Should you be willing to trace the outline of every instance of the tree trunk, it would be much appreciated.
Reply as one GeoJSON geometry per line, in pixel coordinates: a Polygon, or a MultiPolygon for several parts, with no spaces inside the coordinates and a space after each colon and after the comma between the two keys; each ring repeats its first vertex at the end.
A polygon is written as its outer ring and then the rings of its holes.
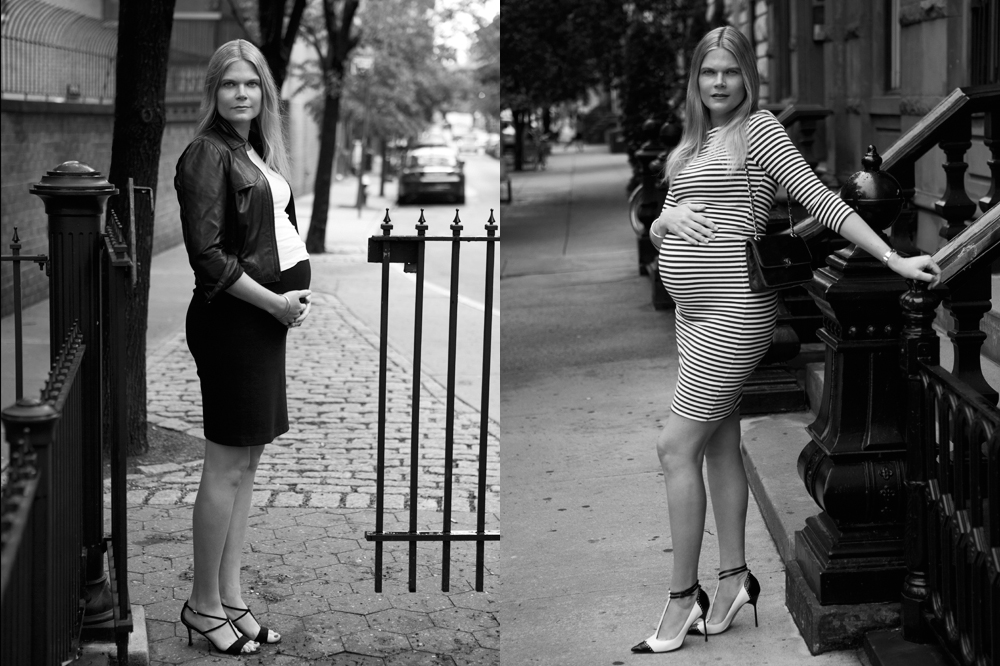
{"type": "MultiPolygon", "coordinates": [[[[169,49],[175,0],[148,0],[142,3],[120,2],[118,35],[115,108],[111,162],[109,179],[122,193],[108,201],[125,225],[128,219],[126,189],[128,178],[133,178],[135,185],[152,188],[155,199],[162,137],[166,122],[165,95],[169,49]]],[[[138,279],[136,285],[130,288],[126,308],[126,375],[123,387],[127,396],[126,404],[128,427],[127,453],[142,454],[148,449],[146,433],[146,340],[154,215],[148,197],[136,196],[136,255],[138,279]]]]}
{"type": "Polygon", "coordinates": [[[523,171],[524,139],[527,111],[516,111],[513,113],[514,121],[515,136],[514,151],[514,171],[523,171]]]}
{"type": "Polygon", "coordinates": [[[380,154],[381,158],[380,173],[380,179],[379,196],[384,197],[384,187],[387,176],[387,139],[381,136],[380,154]]]}
{"type": "Polygon", "coordinates": [[[341,97],[339,91],[333,95],[327,94],[324,101],[321,131],[321,141],[314,188],[314,199],[311,219],[306,240],[306,249],[310,254],[325,253],[325,239],[336,144],[336,135],[339,118],[341,97]]]}
{"type": "Polygon", "coordinates": [[[307,0],[295,0],[289,17],[287,29],[284,24],[286,0],[259,0],[258,13],[261,40],[260,49],[266,60],[274,78],[279,94],[285,80],[292,47],[293,46],[307,0]]]}

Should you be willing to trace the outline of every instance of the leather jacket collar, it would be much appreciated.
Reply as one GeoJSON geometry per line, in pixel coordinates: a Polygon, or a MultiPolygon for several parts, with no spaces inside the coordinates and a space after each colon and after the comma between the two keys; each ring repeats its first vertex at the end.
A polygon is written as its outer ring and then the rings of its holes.
{"type": "Polygon", "coordinates": [[[209,127],[209,130],[215,130],[219,135],[227,144],[231,150],[236,150],[249,143],[259,155],[263,156],[264,152],[263,143],[260,136],[259,127],[256,120],[252,121],[249,136],[249,140],[242,137],[229,122],[217,113],[213,122],[209,127]]]}

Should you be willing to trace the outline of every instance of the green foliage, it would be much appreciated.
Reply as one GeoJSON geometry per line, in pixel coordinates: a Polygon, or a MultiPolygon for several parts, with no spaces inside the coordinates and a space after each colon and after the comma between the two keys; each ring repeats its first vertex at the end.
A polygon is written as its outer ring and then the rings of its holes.
{"type": "Polygon", "coordinates": [[[505,0],[500,14],[501,54],[500,88],[503,106],[513,109],[529,109],[579,99],[593,86],[610,87],[620,71],[621,42],[626,25],[626,15],[621,0],[505,0]]]}
{"type": "Polygon", "coordinates": [[[493,21],[480,27],[476,34],[476,40],[472,50],[472,56],[477,64],[475,70],[475,79],[478,84],[479,90],[484,96],[480,98],[476,93],[478,110],[488,116],[498,118],[501,110],[501,103],[500,86],[501,82],[500,45],[500,21],[498,15],[493,21]]]}
{"type": "MultiPolygon", "coordinates": [[[[435,44],[434,24],[439,19],[424,0],[380,0],[363,4],[358,15],[360,41],[351,58],[355,60],[359,54],[371,55],[371,66],[366,70],[346,66],[342,82],[329,82],[337,86],[341,94],[342,111],[348,118],[361,119],[368,108],[369,133],[373,136],[394,137],[415,136],[426,127],[434,111],[448,105],[456,89],[470,86],[461,73],[445,67],[445,63],[454,57],[446,47],[435,44]]],[[[296,73],[303,78],[303,88],[322,89],[323,75],[316,61],[308,63],[296,73]]],[[[316,119],[321,118],[324,101],[322,96],[318,96],[306,105],[316,119]]]]}

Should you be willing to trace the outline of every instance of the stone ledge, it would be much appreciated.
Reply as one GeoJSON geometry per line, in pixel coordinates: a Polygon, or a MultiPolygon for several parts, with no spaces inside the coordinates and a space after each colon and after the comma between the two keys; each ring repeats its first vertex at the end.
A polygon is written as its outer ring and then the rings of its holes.
{"type": "Polygon", "coordinates": [[[786,604],[810,652],[815,655],[830,651],[858,648],[869,631],[897,628],[901,621],[899,603],[878,603],[823,606],[819,604],[808,585],[797,562],[787,563],[786,574],[786,604]]]}
{"type": "Polygon", "coordinates": [[[117,659],[117,646],[113,640],[101,640],[81,643],[79,657],[74,663],[80,666],[104,666],[114,663],[118,666],[148,666],[150,662],[148,638],[146,627],[145,612],[143,606],[132,604],[132,610],[133,628],[128,645],[128,659],[127,663],[117,659]],[[112,656],[116,657],[113,663],[112,656]]]}

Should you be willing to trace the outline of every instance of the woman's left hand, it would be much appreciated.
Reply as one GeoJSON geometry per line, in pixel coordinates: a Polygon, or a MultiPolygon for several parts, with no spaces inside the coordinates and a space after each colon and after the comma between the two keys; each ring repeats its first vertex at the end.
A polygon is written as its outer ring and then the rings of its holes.
{"type": "Polygon", "coordinates": [[[904,278],[934,283],[941,271],[930,255],[922,255],[906,258],[894,253],[890,256],[887,264],[889,268],[904,278]]]}
{"type": "Polygon", "coordinates": [[[303,297],[305,300],[305,307],[289,325],[290,328],[298,327],[301,326],[304,321],[308,316],[310,312],[312,303],[310,295],[303,297]]]}

